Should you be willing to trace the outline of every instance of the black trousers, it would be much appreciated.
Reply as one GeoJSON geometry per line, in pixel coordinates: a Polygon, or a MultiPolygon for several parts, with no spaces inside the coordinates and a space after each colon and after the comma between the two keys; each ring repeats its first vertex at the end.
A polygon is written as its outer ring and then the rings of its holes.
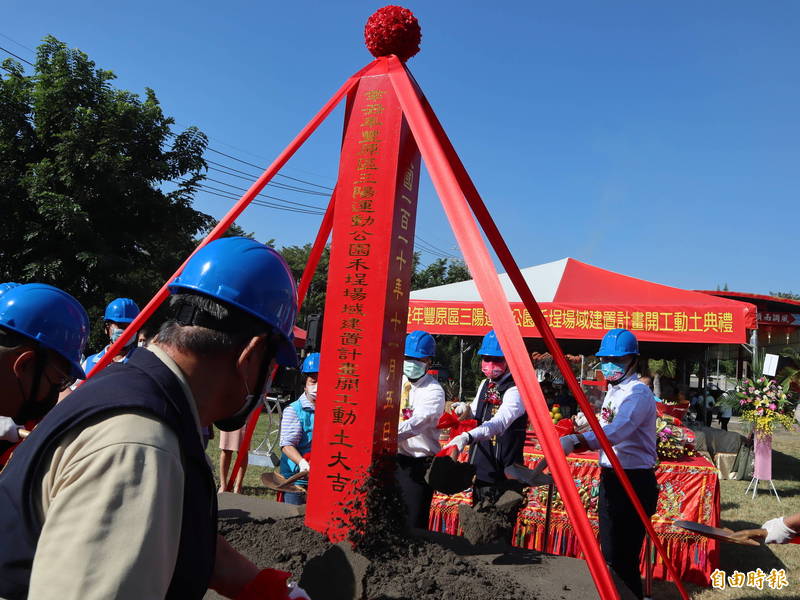
{"type": "Polygon", "coordinates": [[[411,457],[403,455],[397,455],[397,467],[395,473],[396,480],[406,506],[406,518],[408,527],[428,529],[430,507],[434,491],[425,480],[425,475],[432,459],[428,457],[411,457]]]}
{"type": "MultiPolygon", "coordinates": [[[[640,554],[645,534],[645,529],[613,469],[603,468],[601,472],[598,507],[600,544],[605,560],[638,598],[643,597],[639,563],[640,554]]],[[[656,511],[659,490],[654,471],[650,469],[635,470],[625,470],[635,491],[647,515],[652,516],[656,511]]]]}

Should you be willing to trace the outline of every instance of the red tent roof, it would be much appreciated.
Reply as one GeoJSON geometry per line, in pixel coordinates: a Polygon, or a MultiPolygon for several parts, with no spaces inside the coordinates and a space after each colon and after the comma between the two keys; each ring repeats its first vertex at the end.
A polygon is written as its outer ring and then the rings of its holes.
{"type": "MultiPolygon", "coordinates": [[[[747,328],[756,328],[756,308],[751,304],[658,284],[613,272],[570,258],[523,269],[524,275],[558,337],[577,339],[599,339],[609,328],[620,327],[632,329],[642,341],[713,343],[741,343],[747,340],[747,328]]],[[[432,333],[467,335],[481,335],[492,328],[474,284],[469,281],[412,292],[407,330],[424,329],[432,333]]],[[[525,336],[540,337],[530,317],[522,306],[506,275],[501,275],[501,280],[525,336]]]]}

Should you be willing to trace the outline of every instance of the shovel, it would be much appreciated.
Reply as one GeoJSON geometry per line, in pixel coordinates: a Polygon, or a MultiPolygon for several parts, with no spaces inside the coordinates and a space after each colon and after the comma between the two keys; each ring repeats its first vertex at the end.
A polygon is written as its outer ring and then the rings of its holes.
{"type": "Polygon", "coordinates": [[[471,487],[476,473],[476,468],[473,464],[457,461],[458,450],[454,445],[440,451],[433,459],[425,475],[425,481],[435,490],[448,495],[452,495],[471,487]]]}
{"type": "Polygon", "coordinates": [[[542,546],[542,552],[547,552],[550,534],[550,527],[554,486],[552,475],[547,475],[542,473],[547,465],[546,459],[542,459],[533,470],[516,463],[504,469],[506,477],[520,481],[525,484],[532,487],[544,485],[548,485],[548,491],[545,516],[544,535],[542,546]]]}
{"type": "Polygon", "coordinates": [[[303,493],[307,491],[298,485],[294,485],[294,481],[301,479],[308,475],[308,471],[301,471],[286,479],[277,472],[265,472],[261,474],[261,483],[268,488],[276,491],[296,493],[303,493]]]}
{"type": "Polygon", "coordinates": [[[542,459],[533,470],[522,465],[515,463],[505,468],[504,472],[507,478],[516,480],[521,482],[528,486],[533,487],[552,484],[553,480],[551,475],[541,473],[547,467],[546,460],[542,459]]]}

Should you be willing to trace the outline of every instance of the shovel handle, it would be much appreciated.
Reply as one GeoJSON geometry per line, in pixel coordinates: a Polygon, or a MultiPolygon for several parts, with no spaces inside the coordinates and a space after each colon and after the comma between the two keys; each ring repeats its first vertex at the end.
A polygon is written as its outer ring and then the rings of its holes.
{"type": "Polygon", "coordinates": [[[280,487],[289,485],[294,483],[294,482],[307,476],[309,471],[301,471],[295,474],[288,478],[282,483],[280,487]]]}

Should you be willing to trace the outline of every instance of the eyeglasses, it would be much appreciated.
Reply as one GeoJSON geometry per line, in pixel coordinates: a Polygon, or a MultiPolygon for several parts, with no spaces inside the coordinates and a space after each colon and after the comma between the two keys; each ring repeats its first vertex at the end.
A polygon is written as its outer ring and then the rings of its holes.
{"type": "Polygon", "coordinates": [[[71,387],[75,383],[76,379],[74,376],[67,374],[62,371],[55,365],[50,365],[58,374],[60,377],[54,382],[47,373],[47,369],[45,369],[44,375],[50,385],[58,387],[59,391],[62,392],[71,387]]]}

